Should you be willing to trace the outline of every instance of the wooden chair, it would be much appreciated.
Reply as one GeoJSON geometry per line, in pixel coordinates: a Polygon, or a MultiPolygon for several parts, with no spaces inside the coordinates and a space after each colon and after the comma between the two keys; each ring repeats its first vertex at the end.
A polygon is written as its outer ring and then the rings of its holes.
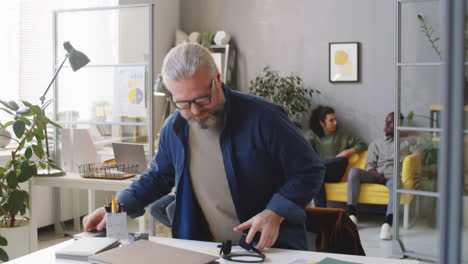
{"type": "Polygon", "coordinates": [[[356,255],[366,255],[362,246],[357,228],[343,209],[331,208],[305,207],[306,217],[306,228],[308,232],[317,233],[316,244],[316,251],[323,252],[356,255]]]}

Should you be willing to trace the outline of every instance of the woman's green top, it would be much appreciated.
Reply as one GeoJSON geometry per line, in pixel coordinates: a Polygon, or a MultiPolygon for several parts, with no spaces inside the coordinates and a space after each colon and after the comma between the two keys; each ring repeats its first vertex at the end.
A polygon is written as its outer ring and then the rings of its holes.
{"type": "Polygon", "coordinates": [[[321,160],[325,160],[333,158],[342,151],[350,148],[354,148],[358,153],[363,151],[367,149],[367,145],[357,137],[344,134],[340,131],[333,132],[329,133],[325,133],[324,137],[318,137],[311,129],[305,132],[304,136],[308,141],[316,152],[321,160]]]}

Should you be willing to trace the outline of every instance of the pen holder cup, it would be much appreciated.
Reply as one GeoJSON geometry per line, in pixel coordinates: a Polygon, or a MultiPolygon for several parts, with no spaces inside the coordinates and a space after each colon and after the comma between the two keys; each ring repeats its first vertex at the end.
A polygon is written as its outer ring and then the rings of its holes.
{"type": "Polygon", "coordinates": [[[126,239],[128,238],[127,223],[127,216],[126,212],[121,212],[123,213],[107,213],[106,218],[107,216],[106,227],[106,236],[120,240],[126,239]]]}

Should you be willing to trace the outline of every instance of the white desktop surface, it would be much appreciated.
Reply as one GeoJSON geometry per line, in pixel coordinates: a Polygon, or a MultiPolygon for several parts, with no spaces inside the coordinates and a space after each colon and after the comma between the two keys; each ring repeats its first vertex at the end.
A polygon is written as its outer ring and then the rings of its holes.
{"type": "MultiPolygon", "coordinates": [[[[307,260],[307,264],[313,261],[317,262],[327,257],[347,261],[361,263],[384,264],[416,264],[420,262],[413,260],[403,260],[384,258],[368,257],[347,255],[339,254],[323,253],[308,251],[304,251],[277,249],[267,249],[263,251],[266,255],[266,259],[264,263],[282,263],[287,264],[299,259],[307,260]]],[[[48,248],[40,250],[22,257],[15,259],[8,263],[14,264],[43,263],[55,263],[59,264],[78,263],[89,263],[85,261],[81,261],[61,259],[55,259],[55,251],[71,243],[74,240],[69,240],[48,248]]],[[[176,247],[183,248],[199,252],[211,254],[216,257],[219,250],[217,247],[218,243],[176,239],[160,237],[151,237],[150,240],[156,242],[176,247]]],[[[219,263],[237,263],[223,260],[219,263]]]]}
{"type": "MultiPolygon", "coordinates": [[[[106,191],[119,191],[125,189],[132,183],[135,178],[120,180],[85,178],[81,177],[78,173],[74,173],[68,172],[65,176],[49,177],[33,177],[30,181],[30,242],[29,246],[31,251],[37,250],[37,215],[41,208],[35,208],[34,203],[35,199],[40,199],[41,195],[35,188],[37,186],[44,186],[65,188],[78,189],[84,189],[88,190],[88,213],[95,211],[95,191],[99,190],[106,191]]],[[[146,232],[144,221],[144,217],[139,217],[139,232],[146,232]]],[[[103,200],[103,205],[106,203],[103,200]]],[[[79,218],[78,220],[78,226],[79,224],[79,218]]]]}
{"type": "Polygon", "coordinates": [[[72,173],[68,172],[65,176],[49,177],[34,177],[31,179],[33,184],[36,185],[55,187],[70,188],[75,188],[93,190],[118,191],[128,187],[132,183],[134,178],[119,180],[98,179],[94,178],[85,178],[81,177],[78,173],[72,173]]]}

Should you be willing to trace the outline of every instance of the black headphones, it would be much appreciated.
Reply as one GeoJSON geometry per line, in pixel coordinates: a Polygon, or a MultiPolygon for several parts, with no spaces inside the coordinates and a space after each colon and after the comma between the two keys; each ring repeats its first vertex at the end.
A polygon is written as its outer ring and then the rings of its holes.
{"type": "Polygon", "coordinates": [[[251,244],[246,243],[245,239],[247,235],[243,233],[239,242],[240,243],[234,243],[230,240],[226,240],[220,245],[218,245],[220,251],[219,255],[224,259],[231,261],[245,263],[257,263],[265,261],[265,255],[251,244]],[[239,246],[251,253],[231,253],[232,246],[239,246]]]}

